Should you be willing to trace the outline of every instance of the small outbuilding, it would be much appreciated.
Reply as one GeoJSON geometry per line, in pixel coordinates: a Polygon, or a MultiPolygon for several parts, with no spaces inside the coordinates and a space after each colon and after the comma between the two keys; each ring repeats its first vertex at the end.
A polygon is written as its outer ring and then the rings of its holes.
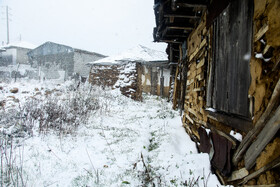
{"type": "Polygon", "coordinates": [[[78,75],[83,77],[87,77],[91,68],[85,64],[94,61],[107,57],[101,54],[96,53],[74,48],[64,45],[51,42],[46,42],[28,53],[29,61],[33,68],[38,68],[40,78],[51,79],[66,79],[71,76],[78,75]]]}
{"type": "Polygon", "coordinates": [[[170,72],[166,54],[162,52],[158,51],[139,45],[120,54],[115,56],[109,57],[90,63],[92,66],[89,76],[89,82],[94,85],[98,85],[107,86],[114,88],[120,88],[121,92],[125,95],[130,97],[136,100],[142,100],[142,92],[149,93],[155,95],[163,96],[168,97],[169,93],[170,72]]]}
{"type": "Polygon", "coordinates": [[[6,67],[10,65],[24,64],[28,64],[28,58],[27,53],[36,47],[36,46],[27,42],[19,41],[21,42],[15,42],[1,47],[0,52],[1,56],[0,61],[0,66],[4,66],[6,67]]]}

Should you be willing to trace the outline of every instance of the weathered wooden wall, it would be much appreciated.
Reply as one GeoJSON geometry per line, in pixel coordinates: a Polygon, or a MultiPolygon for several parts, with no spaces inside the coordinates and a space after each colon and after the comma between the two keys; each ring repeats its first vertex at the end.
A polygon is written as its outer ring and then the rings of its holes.
{"type": "MultiPolygon", "coordinates": [[[[184,113],[182,118],[183,124],[193,140],[197,142],[200,151],[209,153],[212,166],[223,184],[239,185],[265,185],[272,184],[276,186],[280,183],[280,134],[279,130],[280,126],[280,47],[280,1],[274,0],[244,0],[235,0],[217,17],[208,28],[206,24],[206,16],[204,16],[200,23],[187,39],[187,59],[180,62],[177,68],[176,78],[177,78],[186,66],[187,71],[186,94],[185,93],[184,113]],[[238,132],[244,136],[241,142],[231,135],[238,132]]],[[[176,79],[174,90],[179,89],[179,93],[173,96],[175,100],[182,91],[180,86],[182,79],[176,79]]]]}
{"type": "Polygon", "coordinates": [[[161,67],[145,65],[142,65],[142,83],[143,91],[144,93],[148,93],[154,95],[156,95],[164,97],[169,97],[170,83],[169,85],[170,79],[170,69],[165,68],[161,67]]]}

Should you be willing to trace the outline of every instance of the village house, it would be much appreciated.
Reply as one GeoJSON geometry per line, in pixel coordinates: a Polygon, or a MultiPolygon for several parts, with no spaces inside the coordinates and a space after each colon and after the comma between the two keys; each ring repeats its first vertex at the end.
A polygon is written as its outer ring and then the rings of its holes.
{"type": "Polygon", "coordinates": [[[66,79],[73,76],[77,75],[83,77],[88,77],[89,71],[90,71],[90,67],[86,65],[89,62],[95,61],[105,57],[104,55],[100,54],[79,49],[73,48],[69,46],[59,44],[51,42],[47,42],[30,51],[27,55],[28,55],[29,62],[34,68],[38,68],[40,78],[47,79],[66,79]]]}
{"type": "Polygon", "coordinates": [[[2,46],[2,50],[0,52],[1,53],[0,66],[5,66],[21,64],[28,64],[28,58],[27,53],[31,50],[35,48],[36,46],[32,44],[26,42],[20,41],[21,42],[17,42],[2,46]]]}
{"type": "Polygon", "coordinates": [[[243,185],[264,185],[279,186],[280,180],[280,135],[279,131],[280,125],[280,69],[279,65],[280,59],[280,1],[275,0],[161,0],[155,0],[154,5],[156,24],[154,31],[154,41],[168,43],[168,55],[172,77],[172,84],[173,108],[181,110],[182,114],[182,122],[187,132],[196,143],[201,152],[208,153],[213,170],[217,175],[222,184],[243,185]]]}
{"type": "Polygon", "coordinates": [[[14,42],[7,45],[2,46],[0,50],[0,78],[3,79],[26,77],[32,78],[36,77],[35,73],[30,66],[28,62],[28,58],[27,53],[36,47],[36,46],[27,42],[21,41],[17,42],[14,42]],[[21,68],[21,72],[17,71],[20,66],[21,68]]]}
{"type": "Polygon", "coordinates": [[[89,81],[95,85],[99,85],[108,86],[114,88],[120,88],[121,92],[125,95],[130,97],[136,100],[142,100],[142,92],[165,97],[169,97],[169,90],[170,74],[169,67],[166,54],[162,52],[158,51],[139,45],[122,53],[118,55],[109,57],[90,63],[92,66],[89,77],[89,81]]]}

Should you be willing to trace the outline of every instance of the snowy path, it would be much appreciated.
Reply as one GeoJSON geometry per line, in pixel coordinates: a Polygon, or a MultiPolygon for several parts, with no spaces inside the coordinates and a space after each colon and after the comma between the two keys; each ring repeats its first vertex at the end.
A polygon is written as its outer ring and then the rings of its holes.
{"type": "Polygon", "coordinates": [[[177,112],[172,110],[170,104],[164,100],[153,96],[145,96],[143,103],[136,102],[121,95],[115,91],[99,93],[99,100],[102,104],[102,107],[92,113],[87,124],[81,124],[75,134],[59,136],[51,133],[46,135],[40,135],[36,133],[33,137],[28,139],[24,142],[23,159],[23,165],[24,175],[27,176],[27,186],[142,186],[181,186],[186,186],[198,179],[198,185],[203,187],[206,182],[210,187],[220,185],[215,175],[210,174],[210,164],[207,154],[198,154],[195,145],[190,139],[183,128],[180,118],[177,112]]]}

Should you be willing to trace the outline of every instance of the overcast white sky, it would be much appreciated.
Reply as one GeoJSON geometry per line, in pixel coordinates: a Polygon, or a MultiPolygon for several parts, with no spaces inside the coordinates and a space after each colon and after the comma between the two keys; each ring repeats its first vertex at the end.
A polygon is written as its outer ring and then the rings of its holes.
{"type": "Polygon", "coordinates": [[[158,43],[152,43],[153,39],[152,32],[155,25],[155,19],[153,9],[154,0],[0,0],[1,11],[0,28],[0,41],[6,42],[6,26],[5,15],[6,11],[5,6],[9,5],[11,14],[10,31],[10,42],[16,41],[20,39],[34,44],[39,45],[47,41],[51,41],[87,50],[101,53],[107,55],[114,55],[125,50],[133,47],[139,44],[155,49],[165,51],[166,44],[158,43]]]}

